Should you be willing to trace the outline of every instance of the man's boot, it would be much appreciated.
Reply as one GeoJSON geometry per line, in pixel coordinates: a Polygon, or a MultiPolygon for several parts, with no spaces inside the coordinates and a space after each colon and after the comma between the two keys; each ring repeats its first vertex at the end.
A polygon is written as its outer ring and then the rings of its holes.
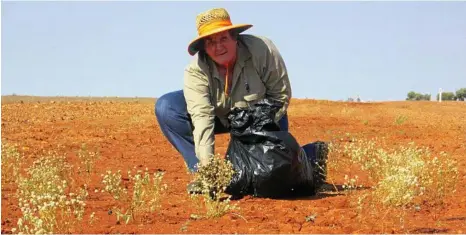
{"type": "Polygon", "coordinates": [[[325,184],[327,177],[327,163],[329,148],[328,144],[324,142],[318,141],[319,142],[315,142],[316,157],[314,165],[314,176],[316,185],[316,189],[318,189],[324,184],[325,184]]]}
{"type": "Polygon", "coordinates": [[[311,163],[313,170],[314,186],[317,191],[321,186],[325,184],[327,173],[327,163],[328,153],[329,147],[327,143],[321,141],[317,141],[306,145],[302,147],[305,152],[311,163]]]}

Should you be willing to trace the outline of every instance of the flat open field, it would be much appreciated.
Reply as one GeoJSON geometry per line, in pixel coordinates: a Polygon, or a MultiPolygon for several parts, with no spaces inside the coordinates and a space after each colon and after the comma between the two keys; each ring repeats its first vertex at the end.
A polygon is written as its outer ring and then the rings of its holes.
{"type": "MultiPolygon", "coordinates": [[[[377,137],[384,139],[386,147],[406,146],[410,141],[421,147],[428,147],[434,155],[444,152],[458,163],[458,180],[455,191],[445,197],[442,205],[430,206],[424,202],[401,209],[387,210],[376,206],[369,210],[358,208],[358,196],[373,190],[366,186],[348,193],[342,186],[346,184],[345,175],[360,175],[361,184],[369,184],[364,172],[357,167],[348,164],[343,155],[333,154],[329,160],[329,185],[316,195],[311,197],[275,200],[250,197],[246,197],[230,202],[238,205],[240,209],[217,218],[195,218],[190,215],[199,213],[185,190],[190,178],[185,168],[182,158],[163,136],[154,115],[154,98],[54,98],[11,96],[2,96],[1,125],[2,143],[17,144],[24,170],[47,151],[54,150],[65,157],[73,167],[70,171],[74,180],[70,187],[81,187],[86,183],[88,194],[85,203],[84,217],[69,232],[76,233],[255,233],[466,233],[466,102],[411,102],[355,103],[306,100],[293,100],[289,109],[290,131],[302,145],[318,140],[330,141],[342,145],[351,142],[353,138],[367,140],[377,137]],[[115,172],[121,169],[124,185],[131,185],[125,173],[135,168],[142,170],[148,169],[149,173],[164,171],[163,181],[167,186],[159,210],[145,214],[127,224],[117,221],[116,213],[110,211],[118,202],[107,192],[102,192],[102,175],[108,170],[115,172]],[[84,168],[76,153],[85,142],[90,150],[97,148],[100,155],[89,174],[78,174],[79,170],[84,168]],[[94,213],[93,219],[89,216],[94,213]]],[[[11,233],[11,228],[18,228],[17,222],[22,215],[16,195],[17,183],[2,181],[1,233],[11,233]]],[[[228,146],[229,134],[223,134],[216,137],[216,152],[224,154],[228,146]]]]}

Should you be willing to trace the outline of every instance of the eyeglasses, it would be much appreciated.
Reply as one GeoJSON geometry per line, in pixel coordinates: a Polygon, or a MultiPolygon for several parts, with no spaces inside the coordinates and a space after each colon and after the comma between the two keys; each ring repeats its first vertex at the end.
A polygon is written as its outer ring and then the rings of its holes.
{"type": "Polygon", "coordinates": [[[227,43],[231,41],[231,39],[226,36],[224,36],[220,38],[221,39],[217,41],[212,39],[206,39],[205,42],[205,47],[208,48],[214,48],[218,45],[222,45],[222,46],[227,43]]]}

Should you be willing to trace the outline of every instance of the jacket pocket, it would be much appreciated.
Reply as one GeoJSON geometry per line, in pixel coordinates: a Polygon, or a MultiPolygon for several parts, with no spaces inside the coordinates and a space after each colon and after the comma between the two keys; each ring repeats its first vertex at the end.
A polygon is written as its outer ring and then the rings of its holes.
{"type": "Polygon", "coordinates": [[[257,93],[255,94],[245,95],[244,98],[245,101],[250,102],[254,101],[259,99],[260,95],[257,93]]]}
{"type": "Polygon", "coordinates": [[[265,93],[266,92],[258,92],[260,93],[256,93],[243,96],[244,102],[248,105],[246,106],[252,107],[254,105],[264,97],[265,93]]]}

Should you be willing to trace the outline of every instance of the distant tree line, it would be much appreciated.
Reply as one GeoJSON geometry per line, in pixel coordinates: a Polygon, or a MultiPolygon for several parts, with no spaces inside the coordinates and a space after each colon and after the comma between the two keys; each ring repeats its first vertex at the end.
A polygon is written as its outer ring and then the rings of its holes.
{"type": "MultiPolygon", "coordinates": [[[[461,88],[456,91],[456,93],[447,91],[442,92],[442,101],[452,101],[456,100],[463,101],[466,99],[466,88],[461,88]]],[[[412,101],[427,100],[431,100],[431,95],[429,94],[423,94],[412,91],[408,92],[406,100],[412,101]]],[[[438,102],[439,98],[439,94],[437,94],[436,99],[438,102]]]]}

